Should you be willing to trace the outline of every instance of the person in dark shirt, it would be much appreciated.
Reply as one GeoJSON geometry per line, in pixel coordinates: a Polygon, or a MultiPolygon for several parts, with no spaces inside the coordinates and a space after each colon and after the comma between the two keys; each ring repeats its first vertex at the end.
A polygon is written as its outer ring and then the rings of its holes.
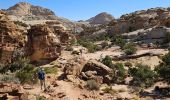
{"type": "Polygon", "coordinates": [[[38,77],[40,81],[41,89],[42,91],[44,85],[44,91],[46,89],[45,78],[45,74],[44,69],[41,68],[39,72],[38,73],[38,77]]]}

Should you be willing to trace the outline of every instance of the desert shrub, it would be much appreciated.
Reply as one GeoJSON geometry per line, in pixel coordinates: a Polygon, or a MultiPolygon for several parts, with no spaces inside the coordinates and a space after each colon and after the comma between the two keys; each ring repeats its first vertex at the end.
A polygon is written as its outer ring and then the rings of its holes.
{"type": "Polygon", "coordinates": [[[0,82],[4,83],[4,82],[8,83],[12,82],[13,83],[18,83],[16,84],[20,83],[19,79],[14,76],[16,75],[10,74],[8,75],[0,75],[0,82]]]}
{"type": "Polygon", "coordinates": [[[125,62],[124,65],[128,67],[132,67],[133,66],[131,62],[125,62]]]}
{"type": "Polygon", "coordinates": [[[93,90],[99,90],[100,86],[99,87],[99,83],[94,80],[88,80],[87,83],[87,85],[86,85],[88,89],[93,90]]]}
{"type": "Polygon", "coordinates": [[[118,83],[123,82],[126,76],[126,71],[123,64],[121,63],[117,63],[113,65],[115,66],[112,67],[112,71],[111,75],[112,79],[115,83],[118,83]]]}
{"type": "Polygon", "coordinates": [[[112,43],[117,45],[121,47],[122,49],[123,47],[126,43],[122,36],[121,35],[117,35],[112,38],[112,43]]]}
{"type": "Polygon", "coordinates": [[[140,64],[137,64],[136,67],[132,68],[129,69],[129,72],[132,77],[133,77],[133,81],[132,79],[131,84],[136,86],[143,87],[149,87],[154,84],[155,79],[156,77],[156,73],[152,70],[151,69],[149,66],[140,64]]]}
{"type": "Polygon", "coordinates": [[[4,65],[0,65],[1,66],[0,69],[0,73],[5,73],[9,71],[12,72],[14,72],[21,69],[26,66],[27,66],[28,63],[29,65],[29,60],[26,58],[21,58],[19,57],[18,59],[9,64],[4,65]]]}
{"type": "Polygon", "coordinates": [[[45,67],[44,70],[46,74],[57,74],[58,70],[58,68],[56,67],[45,67]]]}
{"type": "Polygon", "coordinates": [[[125,54],[127,55],[131,55],[135,53],[136,53],[137,50],[135,44],[133,43],[128,43],[124,45],[123,48],[125,54]]]}
{"type": "Polygon", "coordinates": [[[82,40],[79,39],[77,42],[78,44],[83,46],[83,47],[87,48],[90,53],[96,52],[96,51],[100,50],[99,46],[90,41],[86,39],[82,38],[82,40]]]}
{"type": "Polygon", "coordinates": [[[163,79],[165,81],[169,83],[170,83],[170,51],[169,53],[163,56],[162,59],[162,63],[161,63],[157,66],[155,67],[155,71],[158,73],[159,77],[163,79]]]}
{"type": "Polygon", "coordinates": [[[106,57],[102,59],[102,63],[107,66],[111,68],[113,66],[112,62],[112,58],[111,57],[107,55],[108,56],[104,56],[106,57]]]}
{"type": "Polygon", "coordinates": [[[16,73],[16,77],[19,78],[19,79],[22,84],[25,83],[33,83],[33,84],[37,83],[38,79],[37,78],[37,69],[34,68],[36,67],[30,64],[27,64],[27,65],[17,72],[16,73]]]}

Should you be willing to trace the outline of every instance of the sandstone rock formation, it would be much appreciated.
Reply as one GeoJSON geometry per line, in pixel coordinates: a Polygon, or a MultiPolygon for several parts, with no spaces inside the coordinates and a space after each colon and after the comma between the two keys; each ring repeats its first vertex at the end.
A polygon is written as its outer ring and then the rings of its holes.
{"type": "Polygon", "coordinates": [[[23,19],[28,20],[33,20],[37,19],[35,20],[46,19],[52,20],[56,19],[56,17],[53,11],[50,10],[42,7],[36,6],[34,6],[28,3],[24,2],[21,2],[11,7],[6,10],[7,14],[11,15],[20,16],[20,17],[25,16],[25,18],[23,19]]]}
{"type": "Polygon", "coordinates": [[[111,21],[114,20],[114,17],[111,15],[105,12],[101,13],[92,18],[91,18],[88,20],[87,21],[91,23],[89,24],[102,24],[106,25],[107,24],[111,21]]]}
{"type": "Polygon", "coordinates": [[[152,9],[137,11],[129,14],[123,15],[118,19],[116,23],[113,23],[112,32],[115,33],[126,33],[138,30],[140,29],[149,28],[156,26],[164,26],[169,27],[169,25],[170,9],[168,8],[150,8],[152,9]]]}
{"type": "Polygon", "coordinates": [[[26,92],[22,91],[21,86],[19,84],[5,83],[1,83],[0,86],[0,100],[27,100],[28,98],[28,94],[26,92]]]}
{"type": "Polygon", "coordinates": [[[54,34],[54,30],[53,30],[46,25],[34,25],[36,26],[32,26],[30,30],[28,30],[28,38],[27,49],[28,55],[29,55],[31,60],[34,61],[53,60],[59,57],[59,56],[61,52],[61,48],[59,39],[54,34]]]}
{"type": "Polygon", "coordinates": [[[24,46],[26,39],[24,35],[22,30],[21,30],[12,22],[8,19],[7,15],[5,15],[5,13],[1,11],[0,12],[0,62],[2,63],[11,62],[13,52],[18,48],[22,48],[24,46]]]}
{"type": "Polygon", "coordinates": [[[86,80],[90,80],[92,79],[98,81],[100,83],[110,83],[108,82],[112,80],[106,80],[108,79],[108,75],[110,75],[111,71],[111,69],[103,64],[95,60],[91,60],[87,62],[85,60],[81,59],[77,59],[75,60],[69,61],[69,63],[65,66],[64,71],[65,76],[66,74],[67,79],[72,80],[74,80],[71,78],[76,77],[80,77],[82,79],[86,80]],[[74,77],[71,77],[72,76],[74,77]]]}

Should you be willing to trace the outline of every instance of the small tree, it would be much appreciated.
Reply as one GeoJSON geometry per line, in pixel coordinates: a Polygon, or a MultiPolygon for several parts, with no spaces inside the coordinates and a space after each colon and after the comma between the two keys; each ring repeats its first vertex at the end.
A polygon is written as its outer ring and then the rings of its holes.
{"type": "Polygon", "coordinates": [[[113,66],[112,62],[112,58],[111,57],[107,55],[108,56],[104,56],[106,57],[102,59],[102,63],[107,66],[111,68],[113,66]]]}
{"type": "Polygon", "coordinates": [[[127,55],[131,55],[135,53],[136,53],[137,50],[135,44],[133,43],[128,43],[124,45],[123,49],[125,54],[127,55]]]}
{"type": "Polygon", "coordinates": [[[130,75],[134,78],[133,79],[131,82],[133,85],[143,87],[148,87],[152,85],[153,85],[155,79],[156,73],[152,70],[151,70],[149,66],[140,64],[137,64],[136,67],[132,68],[129,69],[129,71],[130,75]]]}

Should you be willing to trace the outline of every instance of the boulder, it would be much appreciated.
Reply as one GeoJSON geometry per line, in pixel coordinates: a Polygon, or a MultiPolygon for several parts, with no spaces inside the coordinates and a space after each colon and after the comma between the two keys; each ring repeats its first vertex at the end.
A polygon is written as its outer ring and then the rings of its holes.
{"type": "Polygon", "coordinates": [[[82,58],[76,58],[74,59],[73,59],[69,61],[68,62],[65,66],[64,70],[64,74],[66,75],[70,75],[79,76],[81,73],[83,68],[86,63],[86,61],[82,58]]]}
{"type": "Polygon", "coordinates": [[[89,60],[85,65],[82,70],[82,72],[92,71],[96,71],[97,73],[97,75],[103,76],[107,75],[111,73],[111,69],[105,65],[100,62],[99,62],[95,60],[89,60]]]}

